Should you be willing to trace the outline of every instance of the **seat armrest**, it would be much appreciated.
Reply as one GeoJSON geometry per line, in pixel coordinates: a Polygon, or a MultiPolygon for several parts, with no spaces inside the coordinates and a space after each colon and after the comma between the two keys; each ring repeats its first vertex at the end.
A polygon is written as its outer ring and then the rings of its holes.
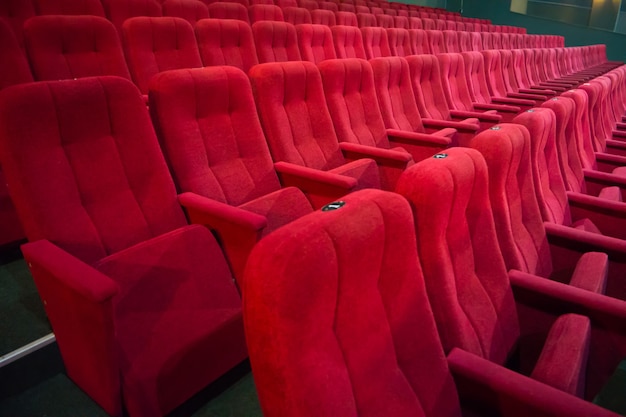
{"type": "Polygon", "coordinates": [[[431,134],[404,131],[393,129],[386,129],[389,140],[392,145],[401,147],[408,151],[412,156],[414,161],[417,162],[429,157],[446,149],[451,145],[452,139],[456,133],[456,130],[447,128],[431,134]]]}
{"type": "Polygon", "coordinates": [[[595,155],[597,165],[599,171],[610,173],[616,168],[626,166],[626,156],[615,155],[607,153],[601,152],[596,152],[595,155]]]}
{"type": "Polygon", "coordinates": [[[537,94],[543,96],[552,97],[556,95],[556,93],[554,90],[538,88],[521,88],[517,91],[521,93],[533,94],[537,94]]]}
{"type": "Polygon", "coordinates": [[[606,147],[606,152],[612,155],[614,155],[626,157],[626,142],[618,140],[610,139],[606,139],[605,143],[606,147]]]}
{"type": "Polygon", "coordinates": [[[422,122],[425,128],[437,129],[450,128],[455,129],[458,131],[464,131],[474,133],[478,131],[479,127],[479,123],[477,119],[468,119],[464,121],[449,121],[439,120],[427,118],[422,118],[422,122]]]}
{"type": "Polygon", "coordinates": [[[408,153],[358,144],[346,142],[340,142],[339,146],[343,153],[345,158],[349,160],[354,160],[364,158],[369,158],[374,160],[378,164],[395,166],[400,165],[404,166],[412,160],[412,156],[408,153]]]}
{"type": "MultiPolygon", "coordinates": [[[[589,416],[606,417],[617,417],[617,414],[574,396],[510,370],[472,354],[457,348],[453,348],[447,357],[448,365],[456,384],[462,404],[470,404],[475,407],[485,408],[489,411],[504,417],[585,417],[589,416]]],[[[486,411],[485,415],[493,414],[486,411]]]]}
{"type": "Polygon", "coordinates": [[[620,189],[623,201],[626,201],[626,177],[624,177],[610,173],[603,172],[595,170],[583,169],[585,185],[588,194],[597,196],[604,187],[617,187],[620,189]]]}
{"type": "Polygon", "coordinates": [[[533,86],[530,88],[534,88],[543,89],[547,88],[554,91],[558,93],[568,91],[566,90],[572,89],[565,86],[547,82],[539,82],[541,83],[537,86],[533,86]]]}
{"type": "Polygon", "coordinates": [[[543,95],[541,95],[537,93],[530,93],[514,92],[510,92],[512,93],[507,93],[507,97],[511,98],[531,100],[537,102],[542,102],[547,100],[549,96],[543,95]]]}
{"type": "Polygon", "coordinates": [[[604,236],[610,236],[621,239],[626,239],[626,203],[618,202],[574,192],[568,191],[567,196],[573,221],[584,219],[589,219],[600,231],[604,236]]]}
{"type": "Polygon", "coordinates": [[[32,274],[57,341],[68,375],[110,415],[121,415],[122,407],[119,394],[120,390],[120,367],[117,356],[118,346],[115,339],[115,321],[113,307],[113,299],[120,291],[118,284],[110,278],[47,240],[40,240],[22,245],[22,252],[32,274]]]}
{"type": "Polygon", "coordinates": [[[492,103],[488,104],[480,103],[473,103],[474,109],[485,110],[495,110],[499,112],[508,113],[519,113],[522,109],[518,106],[513,106],[509,105],[492,103]]]}
{"type": "Polygon", "coordinates": [[[475,118],[482,122],[487,122],[498,123],[502,121],[502,116],[492,111],[484,112],[461,111],[459,110],[450,110],[451,116],[457,118],[475,118]]]}
{"type": "Polygon", "coordinates": [[[520,99],[504,97],[492,97],[492,101],[493,103],[509,105],[524,107],[532,107],[536,105],[535,101],[526,99],[520,99]]]}

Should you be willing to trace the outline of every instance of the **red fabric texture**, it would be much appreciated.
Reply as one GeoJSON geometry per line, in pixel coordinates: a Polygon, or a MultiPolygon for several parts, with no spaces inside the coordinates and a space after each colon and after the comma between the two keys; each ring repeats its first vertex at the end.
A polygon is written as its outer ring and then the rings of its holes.
{"type": "Polygon", "coordinates": [[[119,76],[130,80],[130,76],[119,37],[114,25],[103,18],[95,16],[40,16],[29,19],[25,25],[24,31],[27,50],[34,75],[39,80],[55,80],[107,75],[119,76]]]}
{"type": "Polygon", "coordinates": [[[282,9],[284,15],[285,21],[294,25],[305,24],[311,24],[312,20],[310,12],[306,9],[301,8],[297,7],[288,7],[282,9]]]}
{"type": "Polygon", "coordinates": [[[459,41],[461,32],[457,32],[456,30],[444,30],[443,35],[444,43],[446,52],[451,53],[455,53],[462,52],[467,49],[462,50],[460,46],[460,42],[459,41]]]}
{"type": "Polygon", "coordinates": [[[200,55],[205,66],[227,65],[236,67],[246,72],[253,66],[258,64],[258,59],[251,28],[245,21],[234,19],[206,19],[197,23],[195,29],[200,55]]]}
{"type": "Polygon", "coordinates": [[[387,34],[387,31],[381,27],[375,27],[362,27],[361,31],[363,38],[363,43],[367,59],[370,59],[380,57],[386,57],[391,56],[387,34]]]}
{"type": "Polygon", "coordinates": [[[102,4],[99,0],[34,0],[35,9],[38,15],[89,15],[103,17],[105,16],[104,10],[102,4]]]}
{"type": "MultiPolygon", "coordinates": [[[[380,188],[380,181],[375,162],[366,158],[362,163],[352,162],[345,166],[346,161],[340,149],[331,118],[325,100],[322,81],[319,71],[314,64],[305,61],[261,64],[250,69],[250,75],[260,117],[274,162],[282,161],[322,171],[346,170],[347,176],[357,180],[356,188],[380,188]],[[350,172],[350,166],[356,164],[360,167],[366,162],[366,169],[350,172]]],[[[314,206],[319,206],[321,199],[316,198],[314,206]]]]}
{"type": "Polygon", "coordinates": [[[252,24],[258,21],[275,21],[284,22],[284,17],[281,8],[275,5],[271,4],[254,4],[248,7],[250,23],[252,24]]]}
{"type": "Polygon", "coordinates": [[[373,27],[377,26],[377,23],[375,15],[371,13],[357,13],[357,20],[359,28],[368,27],[373,27]]]}
{"type": "Polygon", "coordinates": [[[255,248],[247,268],[244,292],[245,325],[254,377],[264,415],[285,417],[328,416],[461,416],[452,379],[436,335],[436,329],[425,294],[411,226],[411,213],[407,202],[397,195],[374,190],[364,190],[344,197],[345,205],[338,210],[312,213],[269,236],[255,248]]]}
{"type": "Polygon", "coordinates": [[[443,36],[443,32],[440,30],[426,30],[426,37],[429,44],[429,49],[432,54],[446,53],[445,45],[443,36]]]}
{"type": "Polygon", "coordinates": [[[162,10],[160,2],[153,0],[101,0],[107,17],[114,25],[120,34],[122,33],[122,27],[125,21],[130,18],[142,16],[147,17],[158,17],[162,16],[162,10]]]}
{"type": "Polygon", "coordinates": [[[332,32],[328,26],[322,25],[303,24],[296,27],[299,49],[303,60],[309,61],[316,64],[327,59],[335,59],[336,55],[333,40],[332,32]]]}
{"type": "Polygon", "coordinates": [[[366,56],[361,32],[357,27],[336,25],[336,26],[331,27],[337,58],[355,58],[366,59],[366,56]]]}
{"type": "Polygon", "coordinates": [[[413,54],[410,36],[408,30],[404,28],[388,28],[387,32],[391,55],[405,57],[413,54]]]}
{"type": "MultiPolygon", "coordinates": [[[[384,189],[393,190],[401,172],[414,161],[411,156],[404,148],[391,147],[378,105],[372,69],[367,61],[356,59],[326,61],[318,65],[323,80],[324,92],[337,137],[340,142],[347,142],[366,146],[357,149],[364,154],[368,155],[368,148],[380,148],[387,152],[379,152],[370,156],[377,161],[380,170],[381,184],[384,189]]],[[[346,153],[346,149],[342,148],[348,159],[352,159],[346,153]]]]}
{"type": "Polygon", "coordinates": [[[251,245],[264,235],[312,210],[305,196],[297,189],[281,189],[262,130],[257,114],[251,88],[246,74],[234,67],[214,67],[212,68],[179,70],[162,73],[154,77],[150,90],[150,111],[167,161],[180,192],[191,192],[218,202],[256,213],[264,218],[266,225],[259,230],[255,227],[244,227],[245,221],[241,220],[239,229],[231,225],[237,221],[230,219],[230,213],[225,207],[220,212],[220,205],[215,205],[215,212],[206,224],[215,229],[225,249],[236,277],[240,280],[251,245]]]}
{"type": "Polygon", "coordinates": [[[296,29],[292,24],[280,21],[260,20],[252,25],[252,31],[257,51],[258,58],[260,63],[272,62],[301,61],[301,56],[298,47],[296,29]]]}
{"type": "Polygon", "coordinates": [[[395,16],[394,19],[394,25],[393,27],[400,29],[406,29],[406,30],[410,29],[410,23],[407,16],[395,16]]]}
{"type": "Polygon", "coordinates": [[[30,243],[22,247],[55,332],[70,377],[110,414],[121,415],[122,400],[130,416],[151,416],[167,413],[243,359],[246,354],[237,292],[219,246],[206,227],[187,225],[140,93],[129,81],[116,77],[102,77],[15,86],[0,98],[1,120],[0,156],[30,243]]]}
{"type": "Polygon", "coordinates": [[[245,22],[249,24],[249,19],[247,7],[243,5],[238,3],[224,2],[215,2],[208,6],[209,17],[216,19],[231,19],[240,20],[245,22]]]}
{"type": "Polygon", "coordinates": [[[162,9],[164,16],[180,17],[188,21],[190,24],[195,25],[199,20],[209,18],[209,14],[207,5],[201,1],[197,0],[165,0],[162,4],[162,9]]]}
{"type": "Polygon", "coordinates": [[[336,24],[338,25],[351,26],[358,27],[358,22],[356,14],[352,12],[351,12],[340,11],[335,14],[336,20],[336,24]]]}
{"type": "Polygon", "coordinates": [[[194,68],[203,67],[193,29],[190,23],[181,18],[169,17],[135,17],[125,21],[123,25],[123,40],[128,66],[133,80],[143,94],[147,94],[150,80],[156,74],[163,71],[182,68],[194,68]]]}
{"type": "Polygon", "coordinates": [[[377,14],[376,17],[376,23],[378,27],[385,28],[393,28],[394,26],[394,19],[392,16],[385,14],[377,14]]]}
{"type": "Polygon", "coordinates": [[[2,18],[0,18],[0,38],[3,40],[0,43],[0,57],[3,63],[2,71],[0,71],[0,90],[12,85],[17,84],[32,82],[33,78],[29,65],[23,50],[20,47],[18,40],[7,22],[2,18]]]}
{"type": "Polygon", "coordinates": [[[339,12],[336,14],[328,10],[316,9],[310,11],[311,15],[312,23],[315,24],[320,24],[329,26],[333,26],[336,24],[347,24],[345,23],[338,23],[337,20],[344,14],[339,12]]]}
{"type": "MultiPolygon", "coordinates": [[[[33,1],[15,0],[6,0],[0,3],[0,20],[3,20],[0,24],[3,27],[5,22],[13,32],[20,48],[24,46],[23,30],[23,25],[26,20],[36,15],[35,7],[33,1]]],[[[2,39],[7,39],[4,33],[2,33],[2,39]]],[[[5,46],[3,41],[1,47],[5,46]]]]}

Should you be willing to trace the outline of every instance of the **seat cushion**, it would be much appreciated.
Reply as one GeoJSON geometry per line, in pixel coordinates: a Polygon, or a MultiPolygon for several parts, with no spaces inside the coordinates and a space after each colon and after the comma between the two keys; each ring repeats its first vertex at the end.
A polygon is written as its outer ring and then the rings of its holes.
{"type": "Polygon", "coordinates": [[[106,257],[93,266],[119,283],[120,291],[115,301],[115,322],[125,403],[130,415],[163,415],[188,398],[246,357],[240,300],[221,250],[210,231],[203,226],[193,225],[180,228],[106,257]]]}
{"type": "Polygon", "coordinates": [[[357,179],[357,187],[353,190],[368,188],[381,188],[380,175],[375,161],[371,159],[361,159],[347,163],[331,170],[328,172],[348,176],[357,179]]]}
{"type": "Polygon", "coordinates": [[[617,202],[622,202],[622,197],[621,190],[619,187],[615,186],[611,186],[609,187],[604,187],[600,192],[598,196],[601,198],[617,202]]]}
{"type": "Polygon", "coordinates": [[[532,378],[574,395],[582,397],[584,393],[587,361],[591,332],[590,318],[574,314],[567,314],[558,318],[551,328],[543,349],[531,376],[532,378]]]}
{"type": "Polygon", "coordinates": [[[573,227],[579,230],[583,230],[584,231],[598,234],[602,234],[600,230],[597,227],[591,220],[587,219],[582,219],[573,223],[572,226],[573,227]]]}
{"type": "Polygon", "coordinates": [[[588,252],[583,254],[577,263],[573,274],[570,281],[570,285],[598,293],[605,294],[609,265],[608,254],[600,252],[588,252]]]}
{"type": "Polygon", "coordinates": [[[295,187],[288,187],[254,199],[238,207],[266,217],[267,221],[267,225],[262,232],[263,236],[292,221],[309,213],[313,210],[310,203],[301,190],[295,187]]]}

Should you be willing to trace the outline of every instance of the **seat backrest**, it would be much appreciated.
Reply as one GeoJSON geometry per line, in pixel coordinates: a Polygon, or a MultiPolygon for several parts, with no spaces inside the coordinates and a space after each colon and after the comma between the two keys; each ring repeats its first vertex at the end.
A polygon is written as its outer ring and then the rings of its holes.
{"type": "Polygon", "coordinates": [[[26,22],[24,32],[27,50],[32,70],[37,80],[54,80],[78,78],[91,76],[112,75],[119,76],[130,80],[130,76],[118,34],[112,23],[101,17],[84,15],[78,16],[49,15],[33,17],[26,22]]]}
{"type": "Polygon", "coordinates": [[[306,9],[297,7],[288,7],[282,9],[285,21],[294,25],[305,24],[311,24],[312,20],[310,12],[306,9]]]}
{"type": "Polygon", "coordinates": [[[316,64],[327,59],[335,59],[336,57],[331,30],[328,26],[322,25],[303,24],[296,27],[299,48],[303,60],[307,60],[316,64]]]}
{"type": "Polygon", "coordinates": [[[331,11],[327,10],[319,9],[315,9],[310,11],[313,24],[322,24],[330,27],[340,23],[336,23],[336,21],[339,17],[339,15],[343,13],[338,11],[337,15],[331,11]]]}
{"type": "Polygon", "coordinates": [[[376,22],[378,27],[387,28],[393,28],[394,26],[394,21],[392,16],[385,14],[380,14],[376,15],[376,22]]]}
{"type": "Polygon", "coordinates": [[[474,149],[457,147],[420,162],[407,169],[400,178],[396,191],[408,199],[414,212],[417,246],[424,273],[427,291],[433,310],[444,350],[448,352],[455,346],[502,365],[508,358],[516,344],[520,333],[515,303],[505,265],[499,248],[489,196],[489,188],[487,166],[483,157],[474,149]]]}
{"type": "Polygon", "coordinates": [[[465,52],[461,53],[464,60],[464,64],[466,73],[467,84],[472,98],[472,102],[486,104],[491,103],[491,96],[487,82],[485,72],[485,65],[482,53],[475,51],[470,52],[465,52]]]}
{"type": "Polygon", "coordinates": [[[409,23],[410,29],[423,29],[423,27],[422,20],[418,17],[410,17],[409,19],[409,23]]]}
{"type": "Polygon", "coordinates": [[[356,13],[356,9],[355,5],[346,3],[340,3],[338,7],[338,11],[344,11],[354,13],[356,13]]]}
{"type": "Polygon", "coordinates": [[[210,18],[221,19],[229,19],[240,20],[245,22],[249,24],[249,19],[247,7],[243,5],[238,3],[224,2],[216,2],[209,5],[208,8],[210,18]]]}
{"type": "Polygon", "coordinates": [[[485,50],[489,50],[494,49],[493,44],[493,37],[491,32],[484,32],[484,31],[480,33],[482,40],[482,49],[485,50]]]}
{"type": "Polygon", "coordinates": [[[328,106],[339,141],[348,142],[388,149],[390,147],[381,113],[377,99],[372,68],[366,60],[353,58],[325,61],[319,64],[319,69],[323,80],[324,92],[328,106]]]}
{"type": "Polygon", "coordinates": [[[446,53],[445,45],[444,43],[443,32],[440,30],[426,30],[426,35],[429,46],[430,53],[435,54],[442,53],[446,53]]]}
{"type": "Polygon", "coordinates": [[[529,78],[525,62],[524,49],[515,49],[511,50],[512,62],[512,69],[519,88],[523,88],[527,89],[531,87],[532,84],[529,78]]]}
{"type": "Polygon", "coordinates": [[[436,55],[440,65],[441,78],[443,90],[450,109],[465,111],[474,111],[473,102],[468,85],[466,76],[464,60],[461,54],[450,53],[436,55]]]}
{"type": "Polygon", "coordinates": [[[410,24],[407,16],[395,16],[394,19],[394,26],[395,28],[406,29],[406,30],[410,29],[410,24]]]}
{"type": "Polygon", "coordinates": [[[387,32],[390,50],[392,56],[406,56],[413,55],[410,36],[407,29],[391,28],[386,30],[387,32]]]}
{"type": "Polygon", "coordinates": [[[337,58],[355,58],[366,59],[366,56],[361,32],[359,28],[351,26],[344,26],[339,25],[331,27],[337,58]]]}
{"type": "Polygon", "coordinates": [[[459,44],[459,37],[455,30],[446,30],[442,32],[446,52],[451,53],[462,52],[459,44]]]}
{"type": "Polygon", "coordinates": [[[504,79],[501,56],[499,50],[486,50],[481,51],[484,61],[485,76],[490,94],[494,97],[507,97],[507,91],[504,79]]]}
{"type": "Polygon", "coordinates": [[[500,37],[501,39],[501,48],[499,49],[511,49],[511,38],[509,33],[502,33],[500,37]]]}
{"type": "Polygon", "coordinates": [[[318,2],[315,0],[297,0],[300,7],[310,10],[320,9],[319,8],[318,2]]]}
{"type": "Polygon", "coordinates": [[[249,17],[250,23],[253,24],[258,21],[276,21],[283,22],[285,19],[282,10],[278,6],[271,4],[254,4],[248,7],[249,17]]]}
{"type": "Polygon", "coordinates": [[[374,59],[370,61],[373,71],[376,91],[384,123],[386,128],[423,133],[424,129],[414,95],[411,83],[410,72],[408,64],[405,58],[401,57],[389,57],[374,59]]]}
{"type": "Polygon", "coordinates": [[[200,53],[204,66],[231,65],[241,69],[246,72],[254,65],[258,64],[258,60],[251,27],[245,22],[241,20],[227,19],[206,19],[197,23],[195,30],[200,53]]]}
{"type": "Polygon", "coordinates": [[[531,162],[531,139],[529,131],[524,126],[517,124],[503,123],[482,132],[471,139],[469,146],[479,151],[485,159],[488,167],[490,200],[494,215],[498,239],[507,270],[514,269],[541,276],[548,277],[552,272],[552,262],[544,225],[536,195],[531,162]]]}
{"type": "Polygon", "coordinates": [[[357,18],[357,22],[359,27],[366,27],[377,26],[377,23],[376,18],[374,14],[362,13],[358,13],[356,14],[357,18]]]}
{"type": "Polygon", "coordinates": [[[457,33],[458,47],[458,51],[456,52],[462,52],[471,51],[472,49],[472,43],[471,34],[470,32],[462,31],[458,31],[457,33]]]}
{"type": "Polygon", "coordinates": [[[258,4],[263,5],[275,5],[274,1],[272,0],[249,0],[249,5],[254,5],[258,4]]]}
{"type": "Polygon", "coordinates": [[[430,54],[430,47],[427,35],[425,30],[419,29],[410,29],[409,32],[409,36],[413,53],[417,55],[420,54],[430,54]]]}
{"type": "Polygon", "coordinates": [[[336,24],[339,25],[353,26],[358,27],[358,22],[356,14],[349,12],[344,12],[340,11],[335,14],[336,18],[336,24]]]}
{"type": "Polygon", "coordinates": [[[266,417],[371,416],[423,417],[428,416],[457,417],[461,415],[458,399],[437,334],[417,257],[410,209],[404,199],[397,195],[376,190],[362,190],[346,196],[340,210],[318,211],[297,220],[263,239],[252,252],[246,273],[243,295],[244,316],[250,359],[263,413],[266,417]],[[311,368],[311,359],[318,365],[311,368]]]}
{"type": "Polygon", "coordinates": [[[435,30],[442,31],[447,29],[446,22],[447,21],[438,18],[437,19],[433,19],[435,23],[435,30]]]}
{"type": "Polygon", "coordinates": [[[559,158],[560,171],[563,177],[567,191],[580,192],[585,192],[584,179],[584,175],[582,171],[582,165],[578,154],[576,124],[574,118],[576,114],[575,102],[571,98],[563,97],[555,97],[544,102],[541,106],[553,110],[556,116],[556,139],[557,154],[559,158]]]}
{"type": "Polygon", "coordinates": [[[423,29],[426,30],[434,30],[436,29],[436,25],[434,20],[429,18],[423,18],[421,19],[422,21],[423,29]]]}
{"type": "Polygon", "coordinates": [[[368,6],[364,5],[358,5],[358,3],[355,7],[355,9],[354,13],[370,13],[370,9],[368,6]]]}
{"type": "Polygon", "coordinates": [[[35,8],[37,15],[90,15],[104,17],[105,15],[102,3],[98,0],[34,0],[35,8]]]}
{"type": "Polygon", "coordinates": [[[318,69],[314,64],[306,61],[259,64],[252,68],[249,73],[253,88],[260,118],[274,162],[283,161],[322,170],[333,169],[345,163],[337,138],[325,99],[321,77],[318,69]]]}
{"type": "Polygon", "coordinates": [[[162,8],[164,16],[168,16],[179,17],[187,20],[190,24],[195,25],[197,21],[208,18],[209,16],[208,8],[206,4],[198,0],[167,0],[162,3],[162,8]]]}
{"type": "Polygon", "coordinates": [[[595,152],[604,152],[605,146],[605,137],[600,128],[600,119],[596,114],[598,102],[597,102],[601,97],[601,86],[596,83],[584,83],[578,87],[587,93],[588,100],[586,113],[589,117],[589,125],[590,135],[594,151],[595,152]]]}
{"type": "Polygon", "coordinates": [[[160,150],[143,98],[130,81],[117,77],[89,78],[18,85],[5,90],[0,100],[0,159],[14,201],[29,241],[47,239],[87,263],[92,263],[108,255],[186,224],[185,217],[178,203],[175,188],[160,150]]]}
{"type": "Polygon", "coordinates": [[[12,85],[17,84],[32,82],[33,78],[29,64],[23,51],[20,47],[19,43],[8,22],[0,17],[0,39],[3,39],[0,43],[0,60],[2,64],[0,71],[0,90],[12,85]]]}
{"type": "Polygon", "coordinates": [[[553,110],[546,108],[540,107],[529,110],[518,115],[513,119],[513,123],[523,124],[529,131],[532,139],[531,143],[533,175],[538,200],[543,219],[553,223],[568,225],[572,223],[570,210],[566,193],[566,189],[560,169],[556,143],[556,117],[553,110]]]}
{"type": "Polygon", "coordinates": [[[130,18],[137,17],[158,17],[162,16],[162,8],[160,2],[153,0],[101,0],[107,17],[114,25],[120,34],[124,31],[122,28],[125,21],[130,18]]]}
{"type": "Polygon", "coordinates": [[[320,0],[321,1],[318,1],[319,8],[322,9],[333,11],[335,13],[339,11],[339,9],[338,4],[333,2],[320,0]]]}
{"type": "Polygon", "coordinates": [[[234,67],[224,66],[198,69],[185,69],[163,72],[154,77],[150,89],[150,112],[166,159],[169,165],[176,184],[181,192],[192,192],[225,203],[237,206],[279,189],[280,187],[258,117],[249,80],[244,72],[234,67]]]}
{"type": "Polygon", "coordinates": [[[122,30],[122,37],[128,65],[132,78],[144,95],[148,90],[148,85],[151,77],[160,72],[173,69],[202,67],[202,62],[193,28],[190,23],[181,18],[169,17],[135,17],[125,21],[122,30]]]}
{"type": "Polygon", "coordinates": [[[502,33],[496,32],[491,34],[492,40],[491,39],[492,45],[492,49],[498,49],[498,50],[503,48],[502,43],[502,33]]]}
{"type": "Polygon", "coordinates": [[[276,5],[283,9],[287,7],[301,7],[297,4],[299,3],[295,0],[275,0],[274,3],[276,5]]]}
{"type": "Polygon", "coordinates": [[[13,31],[14,35],[17,40],[20,47],[24,47],[23,29],[24,22],[30,18],[36,15],[35,4],[30,0],[5,0],[0,2],[0,20],[4,20],[7,24],[9,28],[13,31]]]}
{"type": "Polygon", "coordinates": [[[436,55],[416,55],[407,57],[410,72],[412,88],[420,114],[423,117],[441,120],[450,120],[450,113],[444,90],[439,63],[436,55]]]}
{"type": "Polygon", "coordinates": [[[370,59],[378,57],[382,57],[391,56],[387,34],[386,30],[381,27],[362,27],[361,30],[366,57],[370,59]]]}
{"type": "Polygon", "coordinates": [[[517,75],[515,69],[515,64],[512,51],[509,49],[503,49],[498,51],[500,55],[501,61],[502,71],[505,87],[506,85],[506,91],[516,93],[521,88],[517,80],[517,75]]]}
{"type": "Polygon", "coordinates": [[[298,61],[302,59],[298,47],[296,30],[294,25],[286,22],[265,20],[261,20],[252,24],[252,31],[257,51],[257,55],[260,63],[271,62],[298,61]]]}

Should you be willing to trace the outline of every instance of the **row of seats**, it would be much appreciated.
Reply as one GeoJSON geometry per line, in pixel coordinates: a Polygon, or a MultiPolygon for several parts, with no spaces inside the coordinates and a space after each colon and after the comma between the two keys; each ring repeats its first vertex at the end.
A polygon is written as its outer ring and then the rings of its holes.
{"type": "MultiPolygon", "coordinates": [[[[569,224],[559,224],[561,235],[570,238],[554,261],[558,275],[573,269],[572,237],[594,235],[595,248],[607,240],[611,255],[586,255],[572,286],[552,290],[573,297],[588,311],[602,310],[591,318],[605,331],[591,333],[589,322],[576,316],[538,320],[536,315],[521,316],[523,326],[514,325],[514,303],[497,297],[509,290],[504,260],[494,261],[501,229],[491,226],[484,162],[479,175],[470,173],[481,162],[465,150],[445,149],[455,132],[449,128],[428,136],[414,128],[385,129],[387,118],[403,119],[395,110],[399,100],[407,105],[407,62],[399,56],[367,60],[325,60],[318,67],[305,61],[259,64],[247,74],[233,67],[176,70],[158,74],[151,84],[149,109],[156,128],[156,135],[139,91],[127,80],[109,77],[26,84],[4,90],[0,97],[0,158],[30,242],[23,249],[52,323],[69,375],[111,414],[118,415],[124,406],[131,416],[164,414],[246,356],[238,297],[230,281],[229,265],[245,297],[255,293],[250,282],[265,283],[292,270],[289,263],[303,258],[286,251],[314,242],[309,252],[326,260],[307,270],[319,275],[327,268],[337,271],[319,238],[303,238],[308,228],[297,222],[285,234],[269,234],[331,200],[360,201],[358,195],[342,197],[347,192],[367,187],[395,189],[412,200],[415,185],[429,200],[413,200],[422,235],[417,246],[403,223],[397,232],[390,226],[386,243],[398,241],[403,252],[419,247],[428,263],[422,263],[430,299],[463,303],[465,313],[483,321],[483,302],[498,306],[496,316],[479,328],[463,324],[447,332],[441,325],[456,322],[453,305],[437,304],[435,317],[445,353],[456,347],[502,365],[520,337],[555,327],[531,377],[568,393],[592,398],[626,352],[616,322],[622,302],[595,294],[600,291],[623,300],[623,258],[614,235],[626,233],[619,216],[569,224]],[[473,244],[476,259],[462,264],[458,277],[445,273],[448,259],[465,259],[473,244]],[[180,203],[191,222],[215,229],[227,258],[205,227],[187,225],[180,203]],[[242,267],[260,237],[262,254],[252,259],[246,275],[242,267]],[[467,288],[435,285],[450,276],[453,282],[475,282],[467,288]],[[458,257],[445,257],[445,247],[462,250],[458,257]],[[480,290],[495,285],[494,277],[503,278],[493,292],[480,290]],[[586,379],[587,360],[594,372],[586,379]],[[605,348],[587,351],[588,343],[605,348]],[[269,274],[263,264],[280,270],[269,274]],[[481,231],[467,243],[469,232],[481,231]],[[179,271],[185,279],[171,280],[179,271]],[[439,151],[437,160],[427,157],[439,151]]],[[[267,376],[294,369],[299,379],[308,374],[297,367],[269,367],[271,354],[286,360],[301,350],[275,350],[253,317],[247,326],[251,360],[266,415],[302,415],[302,409],[284,411],[284,399],[271,397],[281,391],[267,376]]],[[[532,152],[534,163],[510,177],[542,184],[560,170],[542,165],[555,150],[557,109],[543,106],[513,119],[529,153],[531,133],[542,147],[532,152]]],[[[482,142],[493,149],[492,181],[501,181],[512,167],[503,144],[490,135],[482,142]]],[[[604,99],[614,113],[624,115],[624,68],[615,71],[615,92],[604,99]]],[[[354,216],[360,225],[343,229],[347,236],[362,238],[377,216],[354,216]]],[[[506,253],[546,249],[515,236],[506,253]]],[[[371,272],[382,271],[398,277],[399,269],[368,265],[380,257],[372,255],[356,269],[371,272]]],[[[543,196],[542,205],[554,213],[552,195],[533,189],[524,198],[543,196]]],[[[606,413],[566,396],[559,408],[571,402],[596,416],[606,413]]],[[[497,125],[484,132],[496,136],[513,133],[507,125],[497,125]]],[[[271,309],[257,317],[268,326],[281,310],[271,309]]],[[[539,357],[540,343],[531,343],[526,359],[539,357]]],[[[268,305],[269,293],[245,305],[268,305]]],[[[542,394],[563,396],[543,385],[534,385],[542,394]]],[[[589,213],[590,199],[580,197],[585,211],[589,213]]],[[[310,288],[303,289],[310,299],[320,300],[310,288]]],[[[320,405],[332,397],[311,397],[320,405]]],[[[498,219],[529,219],[508,214],[498,219]]],[[[537,255],[530,252],[518,258],[528,260],[537,255]]],[[[407,351],[407,360],[423,357],[407,351]]],[[[298,386],[296,381],[279,379],[289,386],[298,386]]],[[[528,275],[513,273],[518,283],[528,275]]],[[[524,237],[525,224],[514,229],[524,237]]],[[[301,333],[317,327],[302,325],[301,333]]],[[[468,143],[474,148],[480,134],[468,143]]],[[[292,286],[303,281],[291,278],[292,286]]]]}

